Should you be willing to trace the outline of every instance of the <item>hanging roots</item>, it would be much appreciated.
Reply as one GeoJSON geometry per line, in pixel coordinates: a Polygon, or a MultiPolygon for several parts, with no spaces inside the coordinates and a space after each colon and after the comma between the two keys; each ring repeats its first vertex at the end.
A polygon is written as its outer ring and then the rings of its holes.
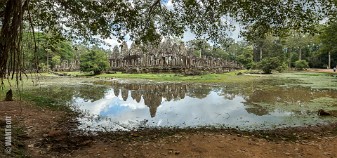
{"type": "Polygon", "coordinates": [[[22,37],[23,23],[23,19],[24,13],[28,8],[29,0],[7,0],[4,2],[2,2],[4,6],[3,10],[0,10],[1,27],[0,38],[0,72],[1,84],[6,77],[7,79],[16,77],[16,81],[21,79],[21,75],[24,70],[23,65],[23,56],[21,44],[22,37]]]}

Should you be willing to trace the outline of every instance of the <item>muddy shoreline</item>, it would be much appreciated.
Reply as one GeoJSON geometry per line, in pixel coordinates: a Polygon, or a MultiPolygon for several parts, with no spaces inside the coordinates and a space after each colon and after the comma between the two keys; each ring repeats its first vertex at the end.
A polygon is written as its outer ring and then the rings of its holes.
{"type": "MultiPolygon", "coordinates": [[[[165,141],[161,143],[163,146],[182,143],[180,142],[190,141],[191,137],[197,137],[194,139],[216,139],[212,137],[228,137],[233,138],[235,142],[241,139],[248,139],[252,143],[257,140],[274,144],[305,143],[321,140],[326,138],[337,143],[337,123],[328,124],[303,127],[295,127],[270,130],[242,131],[237,129],[213,128],[191,128],[183,129],[173,128],[151,129],[146,129],[135,131],[104,132],[90,133],[78,130],[76,118],[78,117],[79,113],[72,112],[54,111],[47,108],[39,108],[26,102],[0,102],[1,106],[0,111],[1,115],[11,115],[15,126],[22,128],[24,134],[17,136],[13,136],[20,142],[13,144],[18,147],[18,151],[14,150],[14,155],[22,154],[23,150],[23,155],[33,157],[44,155],[63,157],[68,157],[86,155],[85,151],[93,149],[100,151],[105,149],[98,149],[97,146],[106,146],[106,148],[112,147],[114,150],[123,151],[119,156],[124,157],[126,152],[128,157],[131,154],[123,147],[130,146],[134,149],[133,157],[145,156],[143,155],[137,155],[139,149],[143,149],[145,142],[152,144],[158,144],[158,141],[165,141]],[[44,112],[44,116],[39,114],[44,112]],[[35,121],[40,119],[40,123],[35,121]],[[23,124],[22,120],[25,120],[23,124]],[[24,110],[19,110],[21,108],[24,110]]],[[[174,149],[163,153],[170,155],[182,156],[181,151],[174,149]]],[[[160,155],[160,153],[154,155],[156,156],[160,155]]]]}

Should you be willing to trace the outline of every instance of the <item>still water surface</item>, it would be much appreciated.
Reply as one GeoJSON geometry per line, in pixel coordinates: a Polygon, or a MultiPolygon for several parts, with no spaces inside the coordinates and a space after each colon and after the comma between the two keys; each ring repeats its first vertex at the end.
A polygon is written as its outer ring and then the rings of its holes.
{"type": "Polygon", "coordinates": [[[170,83],[144,83],[140,84],[134,83],[112,83],[107,86],[97,85],[81,85],[64,87],[63,91],[69,92],[71,106],[85,113],[84,117],[77,118],[81,124],[79,128],[94,131],[104,131],[131,130],[152,127],[160,128],[163,127],[177,127],[181,128],[190,127],[203,127],[208,126],[237,128],[242,129],[266,129],[282,127],[290,127],[307,125],[311,125],[336,121],[335,117],[323,117],[317,116],[316,111],[322,108],[329,110],[337,110],[337,91],[334,90],[314,89],[306,87],[281,85],[277,83],[264,81],[263,83],[253,83],[245,85],[216,85],[216,86],[196,84],[170,83]]]}

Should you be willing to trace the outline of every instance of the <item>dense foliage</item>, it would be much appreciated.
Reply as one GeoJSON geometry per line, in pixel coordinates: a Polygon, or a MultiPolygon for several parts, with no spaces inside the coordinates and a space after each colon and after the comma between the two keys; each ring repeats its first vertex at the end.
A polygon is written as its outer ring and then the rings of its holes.
{"type": "Polygon", "coordinates": [[[264,73],[269,74],[273,71],[271,70],[277,70],[282,71],[283,69],[283,61],[276,57],[267,57],[269,58],[265,58],[261,60],[258,64],[258,68],[260,68],[264,73]]]}
{"type": "Polygon", "coordinates": [[[309,67],[308,62],[305,60],[299,60],[295,62],[295,68],[298,70],[302,70],[309,67]]]}
{"type": "Polygon", "coordinates": [[[94,48],[89,52],[81,56],[80,65],[80,70],[86,72],[93,72],[95,76],[96,75],[101,73],[107,69],[109,65],[107,55],[104,51],[98,48],[94,48]]]}

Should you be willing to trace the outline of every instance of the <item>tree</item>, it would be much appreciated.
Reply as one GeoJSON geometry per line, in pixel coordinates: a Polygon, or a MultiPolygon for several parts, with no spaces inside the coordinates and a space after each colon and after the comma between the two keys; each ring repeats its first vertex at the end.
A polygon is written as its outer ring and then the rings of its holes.
{"type": "Polygon", "coordinates": [[[219,47],[213,47],[213,49],[211,51],[213,52],[211,53],[213,57],[225,59],[229,59],[229,54],[223,49],[219,47]]]}
{"type": "MultiPolygon", "coordinates": [[[[334,21],[331,21],[326,25],[323,27],[322,32],[319,36],[319,38],[321,41],[320,51],[320,55],[325,59],[324,62],[327,65],[329,65],[330,61],[328,61],[328,56],[332,55],[331,56],[332,59],[336,59],[337,57],[337,42],[336,44],[337,36],[337,31],[336,33],[337,25],[337,21],[333,20],[334,21]]],[[[332,61],[332,67],[337,64],[337,62],[336,61],[332,61]]]]}
{"type": "Polygon", "coordinates": [[[246,69],[248,69],[252,68],[254,63],[253,62],[253,48],[249,46],[247,46],[243,48],[242,53],[240,53],[237,57],[238,62],[242,64],[246,69]]]}
{"type": "Polygon", "coordinates": [[[277,69],[282,70],[282,68],[284,65],[284,64],[279,58],[275,57],[266,57],[268,58],[263,58],[258,64],[258,66],[263,72],[267,74],[271,74],[272,70],[273,70],[277,69]]]}
{"type": "Polygon", "coordinates": [[[109,66],[107,58],[107,53],[106,53],[102,50],[98,48],[94,48],[88,53],[81,56],[80,65],[80,70],[85,72],[89,72],[93,71],[95,76],[101,73],[106,70],[109,66]]]}
{"type": "Polygon", "coordinates": [[[168,36],[181,37],[188,28],[199,37],[204,37],[215,42],[227,36],[227,31],[232,29],[233,24],[226,19],[233,19],[239,22],[246,31],[243,34],[249,39],[264,35],[269,32],[276,34],[281,34],[292,28],[303,31],[314,31],[314,24],[318,23],[325,15],[333,17],[336,15],[336,1],[330,0],[284,1],[267,1],[263,0],[247,1],[208,1],[186,0],[178,0],[172,1],[173,8],[167,7],[165,1],[159,0],[152,1],[134,0],[132,1],[112,0],[7,0],[2,0],[0,3],[0,19],[1,23],[0,42],[0,78],[3,79],[9,71],[16,72],[20,72],[24,69],[22,61],[22,52],[20,49],[22,34],[24,27],[29,28],[33,32],[38,26],[38,30],[83,41],[97,41],[96,35],[105,38],[113,36],[117,37],[121,42],[128,34],[133,40],[145,42],[160,42],[161,36],[168,36]]]}
{"type": "Polygon", "coordinates": [[[326,52],[330,51],[333,52],[337,52],[337,44],[336,42],[337,38],[337,34],[336,30],[337,26],[337,22],[334,22],[332,21],[322,29],[322,32],[319,37],[320,38],[322,43],[321,50],[326,52]]]}
{"type": "Polygon", "coordinates": [[[61,41],[57,43],[56,44],[54,47],[53,51],[58,54],[61,58],[61,60],[65,60],[69,61],[69,62],[74,60],[75,51],[73,46],[72,45],[69,41],[61,41]]]}
{"type": "Polygon", "coordinates": [[[193,50],[194,55],[199,57],[200,56],[212,56],[211,46],[210,45],[206,40],[196,39],[194,40],[188,41],[187,44],[188,47],[193,50]]]}
{"type": "Polygon", "coordinates": [[[116,44],[116,46],[114,46],[112,53],[110,57],[112,58],[116,58],[121,55],[120,54],[119,48],[116,44]]]}
{"type": "MultiPolygon", "coordinates": [[[[292,31],[290,35],[287,37],[286,37],[284,45],[287,49],[287,53],[291,54],[291,55],[294,60],[289,62],[293,62],[299,60],[309,60],[310,53],[312,53],[315,45],[318,45],[319,42],[318,41],[317,36],[310,35],[310,34],[292,31]]],[[[290,58],[291,60],[291,57],[289,57],[290,58]]]]}
{"type": "Polygon", "coordinates": [[[32,38],[32,34],[28,32],[24,32],[22,44],[23,44],[22,51],[24,51],[25,52],[23,60],[25,68],[30,69],[39,68],[41,68],[35,65],[44,65],[46,70],[47,69],[54,68],[55,65],[61,63],[55,63],[53,59],[56,56],[60,57],[59,62],[64,61],[68,61],[68,63],[72,62],[72,61],[76,60],[75,57],[77,55],[71,42],[64,39],[53,36],[52,34],[42,33],[41,32],[35,33],[35,39],[37,47],[36,52],[34,49],[34,41],[30,38],[32,38]]]}
{"type": "Polygon", "coordinates": [[[56,66],[54,65],[60,65],[61,63],[61,57],[58,55],[54,55],[56,56],[52,57],[52,68],[56,66]]]}

